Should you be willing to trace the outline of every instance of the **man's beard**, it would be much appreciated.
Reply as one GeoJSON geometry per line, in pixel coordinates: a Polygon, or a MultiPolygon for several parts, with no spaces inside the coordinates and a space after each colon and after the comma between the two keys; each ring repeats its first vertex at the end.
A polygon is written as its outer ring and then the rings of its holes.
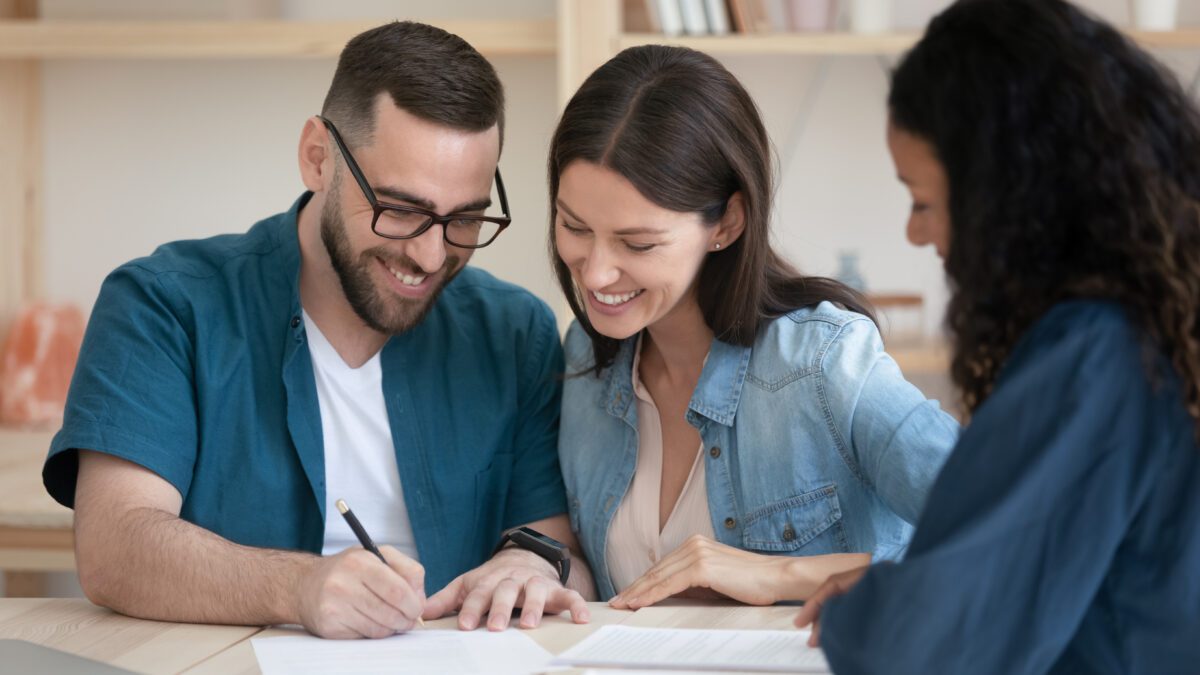
{"type": "Polygon", "coordinates": [[[334,269],[340,281],[344,295],[353,310],[368,327],[382,334],[397,335],[407,331],[421,322],[446,284],[461,270],[461,257],[447,255],[441,271],[445,273],[438,285],[430,290],[423,299],[406,298],[389,292],[381,293],[372,279],[371,268],[379,264],[375,258],[381,259],[391,267],[403,270],[421,270],[419,266],[406,257],[398,258],[384,246],[369,248],[354,259],[344,221],[337,206],[338,201],[336,191],[325,201],[321,216],[321,237],[334,269]]]}

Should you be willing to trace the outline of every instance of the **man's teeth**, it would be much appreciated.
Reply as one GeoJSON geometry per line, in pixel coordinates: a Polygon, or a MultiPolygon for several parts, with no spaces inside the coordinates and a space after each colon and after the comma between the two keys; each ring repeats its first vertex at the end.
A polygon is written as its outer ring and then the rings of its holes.
{"type": "Polygon", "coordinates": [[[412,286],[417,286],[424,282],[428,275],[413,276],[388,267],[389,271],[399,280],[405,285],[412,286]]]}
{"type": "Polygon", "coordinates": [[[629,301],[643,292],[642,290],[638,290],[629,293],[617,295],[604,294],[594,291],[592,293],[593,297],[603,304],[613,306],[622,304],[629,301]]]}

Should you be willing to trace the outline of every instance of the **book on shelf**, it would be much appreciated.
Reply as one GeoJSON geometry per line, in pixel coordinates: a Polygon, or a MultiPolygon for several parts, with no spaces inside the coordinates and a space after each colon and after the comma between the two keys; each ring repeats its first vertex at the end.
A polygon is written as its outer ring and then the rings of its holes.
{"type": "Polygon", "coordinates": [[[767,2],[776,2],[780,0],[727,0],[734,31],[738,33],[752,34],[757,33],[768,33],[774,30],[772,23],[772,14],[768,7],[767,2]]]}
{"type": "Polygon", "coordinates": [[[783,32],[791,30],[793,9],[790,4],[791,0],[622,0],[624,31],[632,33],[659,33],[669,36],[726,35],[732,33],[760,33],[783,32]]]}
{"type": "Polygon", "coordinates": [[[705,8],[710,30],[713,35],[727,35],[730,31],[729,11],[726,0],[705,0],[705,8]]]}
{"type": "Polygon", "coordinates": [[[697,36],[709,34],[709,28],[707,19],[705,15],[705,0],[678,0],[681,14],[684,32],[689,35],[697,36]]]}
{"type": "Polygon", "coordinates": [[[677,36],[682,34],[684,29],[683,19],[679,0],[646,0],[655,5],[657,17],[662,33],[668,36],[677,36]]]}
{"type": "Polygon", "coordinates": [[[622,7],[622,14],[625,33],[657,33],[661,31],[661,26],[658,19],[655,0],[623,0],[622,7]]]}

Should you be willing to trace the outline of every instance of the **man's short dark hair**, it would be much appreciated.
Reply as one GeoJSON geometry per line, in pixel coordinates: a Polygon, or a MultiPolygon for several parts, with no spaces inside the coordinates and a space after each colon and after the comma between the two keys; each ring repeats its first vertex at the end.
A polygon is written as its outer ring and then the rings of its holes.
{"type": "Polygon", "coordinates": [[[422,119],[464,131],[481,132],[497,124],[502,141],[504,126],[504,92],[494,68],[482,55],[462,38],[430,25],[408,21],[389,23],[356,35],[344,48],[322,109],[322,115],[333,121],[351,147],[370,143],[375,124],[374,105],[380,93],[386,92],[398,107],[422,119]]]}

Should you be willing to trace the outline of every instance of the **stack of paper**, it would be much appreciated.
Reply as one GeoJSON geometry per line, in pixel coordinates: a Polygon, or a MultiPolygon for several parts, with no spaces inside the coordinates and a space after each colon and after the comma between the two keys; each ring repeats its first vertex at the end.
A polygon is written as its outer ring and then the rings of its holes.
{"type": "Polygon", "coordinates": [[[398,675],[436,673],[525,674],[545,668],[552,655],[519,630],[509,630],[501,632],[419,630],[379,640],[328,640],[306,636],[294,636],[251,639],[263,675],[350,675],[389,673],[398,675]]]}
{"type": "Polygon", "coordinates": [[[553,664],[580,667],[610,667],[633,668],[754,671],[763,672],[829,672],[829,667],[821,651],[807,646],[809,631],[725,630],[708,630],[630,627],[610,625],[602,627],[586,639],[553,660],[553,664]]]}

